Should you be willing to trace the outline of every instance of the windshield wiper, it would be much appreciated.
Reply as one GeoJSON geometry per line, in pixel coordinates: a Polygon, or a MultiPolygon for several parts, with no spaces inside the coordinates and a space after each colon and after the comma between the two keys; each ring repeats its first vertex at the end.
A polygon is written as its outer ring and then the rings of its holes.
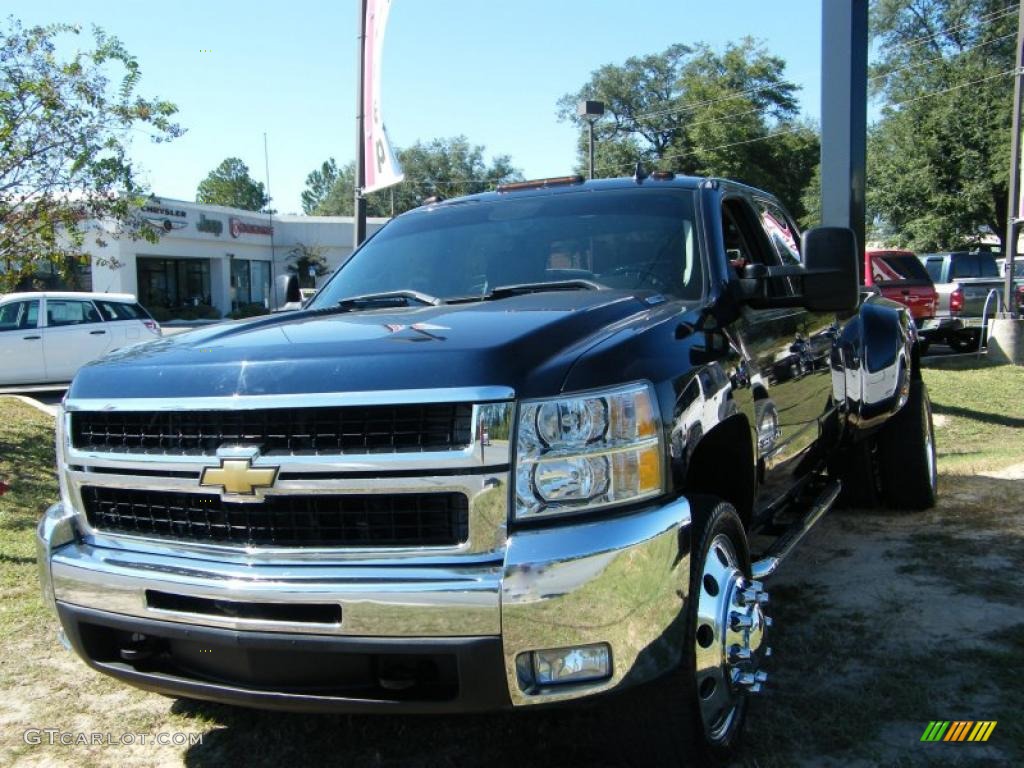
{"type": "Polygon", "coordinates": [[[406,306],[413,302],[427,306],[437,306],[445,303],[442,299],[414,290],[399,290],[393,291],[361,295],[342,299],[336,303],[343,310],[362,308],[406,306]]]}
{"type": "Polygon", "coordinates": [[[496,287],[486,294],[480,297],[482,301],[532,293],[555,291],[602,290],[604,286],[584,279],[566,280],[518,284],[501,286],[496,287]]]}

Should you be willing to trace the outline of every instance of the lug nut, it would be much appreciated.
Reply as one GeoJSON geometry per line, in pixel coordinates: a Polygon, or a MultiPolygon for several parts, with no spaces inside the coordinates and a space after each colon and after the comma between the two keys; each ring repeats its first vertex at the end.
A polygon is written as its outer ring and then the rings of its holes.
{"type": "Polygon", "coordinates": [[[750,615],[733,612],[730,616],[730,626],[732,630],[739,630],[750,629],[753,625],[753,620],[750,615]]]}
{"type": "Polygon", "coordinates": [[[763,650],[763,655],[766,659],[772,656],[773,650],[771,647],[766,647],[764,651],[763,650]]]}
{"type": "Polygon", "coordinates": [[[737,645],[733,645],[729,652],[729,662],[734,664],[739,662],[748,661],[751,659],[752,655],[749,648],[737,645]]]}
{"type": "Polygon", "coordinates": [[[773,619],[769,616],[765,616],[763,617],[764,627],[769,628],[773,626],[773,619]]]}
{"type": "Polygon", "coordinates": [[[765,605],[769,602],[769,597],[768,593],[751,588],[739,592],[738,601],[740,605],[745,606],[752,604],[765,605]]]}

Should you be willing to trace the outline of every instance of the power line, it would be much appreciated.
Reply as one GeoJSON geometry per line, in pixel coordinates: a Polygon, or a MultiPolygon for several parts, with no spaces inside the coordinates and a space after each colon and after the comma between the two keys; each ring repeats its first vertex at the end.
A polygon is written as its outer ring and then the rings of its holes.
{"type": "Polygon", "coordinates": [[[1013,5],[1001,10],[988,13],[983,15],[976,20],[966,21],[960,24],[942,29],[928,35],[922,36],[893,46],[894,50],[917,47],[936,37],[976,25],[979,26],[997,21],[1009,15],[1018,13],[1018,5],[1013,5]]]}
{"type": "MultiPolygon", "coordinates": [[[[881,73],[868,78],[869,82],[886,78],[904,71],[919,68],[923,66],[951,60],[943,56],[939,56],[911,64],[886,72],[881,73]]],[[[990,45],[1003,40],[1016,37],[1016,31],[981,43],[979,43],[969,46],[957,52],[956,56],[962,55],[972,50],[990,45]]]]}
{"type": "Polygon", "coordinates": [[[889,103],[887,106],[901,106],[918,101],[960,89],[1015,73],[1015,69],[1011,69],[1005,71],[947,88],[940,90],[927,93],[917,97],[889,103]]]}

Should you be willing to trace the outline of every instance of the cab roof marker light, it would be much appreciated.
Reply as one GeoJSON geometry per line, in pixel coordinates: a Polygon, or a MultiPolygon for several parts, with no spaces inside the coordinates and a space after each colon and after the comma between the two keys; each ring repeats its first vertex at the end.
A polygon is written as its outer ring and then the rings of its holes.
{"type": "Polygon", "coordinates": [[[501,193],[508,192],[531,189],[539,189],[560,186],[566,186],[585,183],[583,177],[579,175],[570,175],[572,176],[555,177],[504,184],[497,186],[497,192],[501,193]]]}

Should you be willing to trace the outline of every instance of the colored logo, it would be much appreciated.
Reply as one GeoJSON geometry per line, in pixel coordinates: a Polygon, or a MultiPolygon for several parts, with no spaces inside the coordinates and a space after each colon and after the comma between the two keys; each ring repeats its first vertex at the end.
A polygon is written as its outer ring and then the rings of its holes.
{"type": "Polygon", "coordinates": [[[277,468],[252,468],[250,460],[223,459],[220,467],[205,467],[200,480],[200,486],[215,487],[220,487],[224,495],[255,495],[256,488],[268,488],[273,486],[277,475],[277,468]]]}
{"type": "Polygon", "coordinates": [[[242,234],[251,234],[269,236],[273,236],[273,227],[271,226],[244,222],[232,216],[229,220],[229,230],[230,234],[233,238],[237,238],[242,234]]]}
{"type": "Polygon", "coordinates": [[[924,742],[936,742],[940,741],[953,742],[983,742],[988,741],[998,721],[931,721],[926,728],[920,740],[924,742]]]}

